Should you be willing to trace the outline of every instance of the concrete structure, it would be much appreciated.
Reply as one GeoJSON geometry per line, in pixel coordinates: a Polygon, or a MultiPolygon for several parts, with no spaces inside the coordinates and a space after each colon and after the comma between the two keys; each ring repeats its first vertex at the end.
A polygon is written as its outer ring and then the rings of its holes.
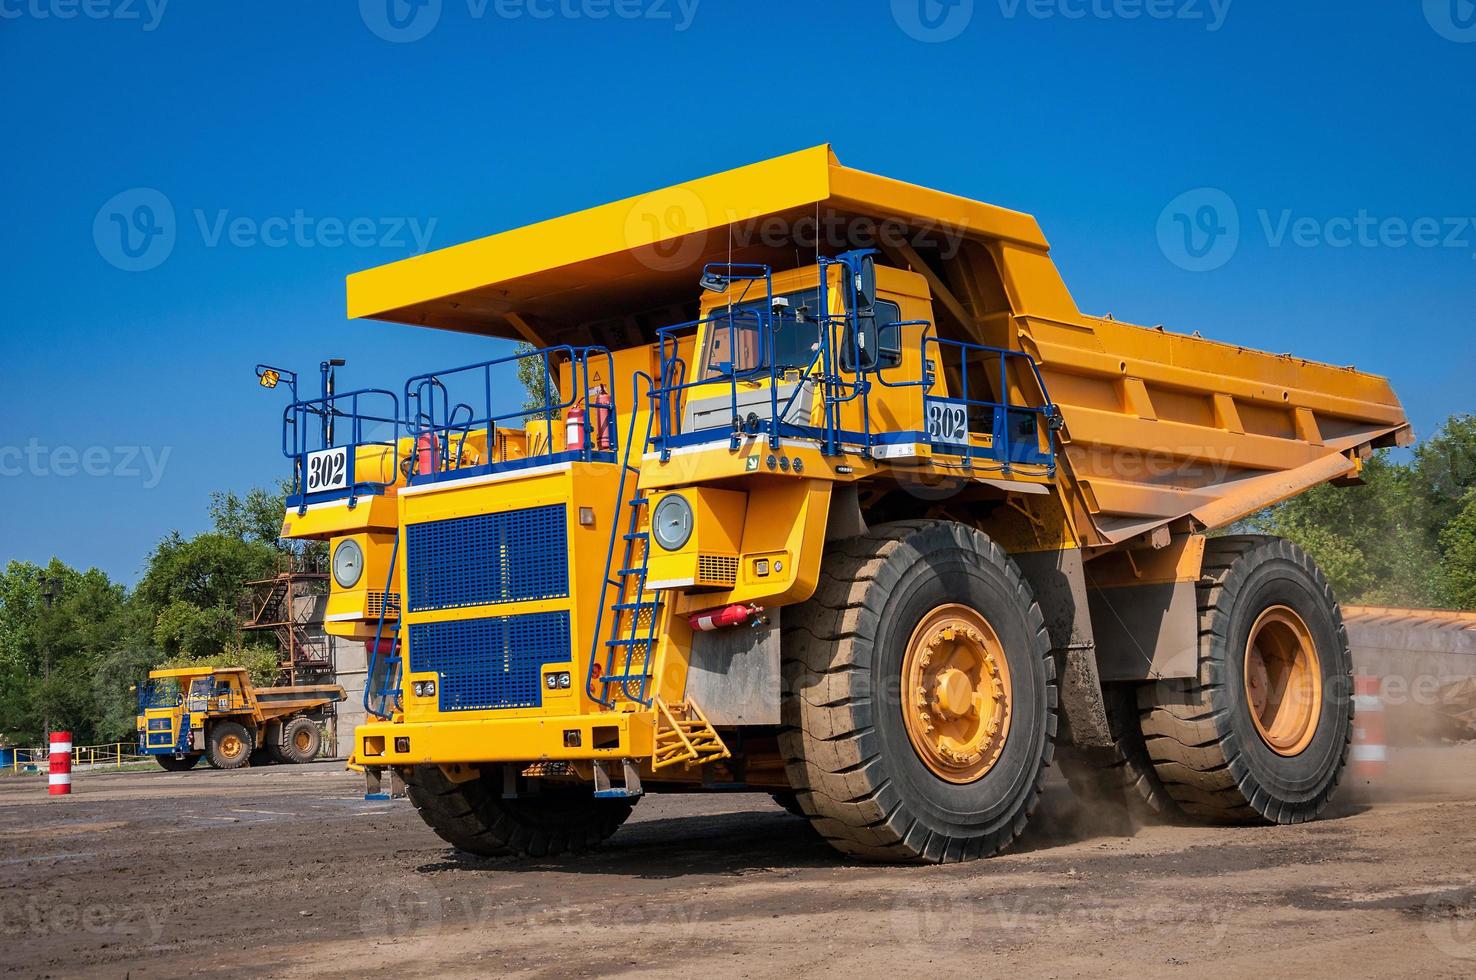
{"type": "MultiPolygon", "coordinates": [[[[1380,678],[1379,695],[1389,715],[1391,738],[1448,737],[1459,730],[1456,717],[1476,706],[1468,703],[1476,674],[1476,612],[1358,606],[1342,607],[1353,655],[1355,674],[1380,678]]],[[[1472,737],[1476,737],[1476,729],[1469,729],[1472,737]]]]}
{"type": "Polygon", "coordinates": [[[364,644],[329,636],[323,630],[323,617],[327,602],[327,595],[310,595],[294,598],[294,619],[303,625],[303,634],[308,645],[332,666],[328,680],[343,687],[347,693],[346,700],[337,704],[329,720],[324,752],[333,758],[347,758],[352,750],[353,728],[365,720],[363,697],[367,666],[364,644]]]}

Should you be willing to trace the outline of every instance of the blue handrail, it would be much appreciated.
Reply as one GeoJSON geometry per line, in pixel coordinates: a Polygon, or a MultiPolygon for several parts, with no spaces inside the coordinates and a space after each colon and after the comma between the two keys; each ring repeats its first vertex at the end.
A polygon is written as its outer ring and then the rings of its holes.
{"type": "MultiPolygon", "coordinates": [[[[634,519],[631,502],[625,498],[628,473],[637,468],[630,464],[630,456],[637,446],[643,447],[649,443],[656,410],[653,392],[654,380],[644,372],[636,371],[632,379],[632,403],[625,449],[616,486],[614,514],[605,563],[591,644],[585,691],[592,700],[613,707],[613,700],[594,690],[596,680],[595,669],[600,663],[600,649],[606,638],[603,632],[604,614],[612,605],[606,600],[611,586],[624,590],[625,581],[615,579],[614,552],[620,536],[621,513],[629,511],[634,519]],[[645,439],[638,441],[634,437],[641,401],[642,380],[646,389],[645,400],[650,403],[646,419],[645,439]]],[[[607,647],[609,652],[601,669],[607,675],[614,671],[614,649],[607,647]]],[[[644,703],[645,687],[643,683],[639,697],[632,699],[644,703]]],[[[622,673],[628,677],[630,666],[628,662],[622,673]]],[[[632,662],[633,658],[627,647],[627,660],[632,662]]],[[[647,657],[654,653],[648,646],[647,657]]],[[[620,613],[615,612],[617,625],[620,613]]]]}
{"type": "MultiPolygon", "coordinates": [[[[657,329],[661,383],[652,387],[661,429],[651,439],[663,460],[670,458],[674,436],[683,435],[685,441],[708,441],[677,431],[678,408],[685,391],[727,383],[735,421],[727,439],[736,449],[744,435],[767,435],[772,448],[778,448],[781,436],[820,439],[825,455],[839,454],[843,443],[859,444],[863,455],[870,455],[880,438],[873,432],[869,400],[873,382],[891,388],[920,387],[925,420],[936,405],[954,405],[963,411],[965,433],[970,409],[991,414],[991,438],[1005,472],[1017,464],[1041,465],[1055,475],[1054,443],[1050,435],[1059,418],[1034,359],[1024,352],[935,337],[927,320],[909,320],[886,324],[875,332],[878,337],[887,329],[921,325],[920,352],[923,367],[920,378],[906,381],[888,381],[884,366],[851,371],[842,364],[865,365],[855,271],[862,251],[819,261],[820,312],[806,319],[815,324],[817,338],[810,363],[802,366],[780,366],[774,356],[772,335],[780,314],[774,309],[771,280],[764,274],[766,293],[760,309],[733,310],[733,304],[704,318],[657,329]],[[746,368],[725,361],[717,377],[687,378],[686,362],[680,357],[679,336],[706,325],[711,329],[728,329],[728,349],[736,351],[739,325],[758,330],[755,363],[746,368]],[[971,397],[969,361],[982,353],[998,358],[999,401],[971,397]],[[741,383],[759,381],[768,379],[769,414],[754,424],[738,418],[738,390],[741,383]],[[947,352],[958,351],[962,389],[955,397],[931,394],[939,376],[932,368],[933,347],[940,362],[947,352]],[[785,421],[806,383],[821,392],[823,419],[818,427],[785,421]],[[1038,405],[1011,402],[1008,367],[1017,361],[1026,365],[1044,401],[1038,405]],[[1011,433],[1012,418],[1024,412],[1045,422],[1048,446],[1045,451],[1011,433]],[[839,277],[844,296],[843,313],[829,314],[830,266],[840,266],[847,274],[839,277]],[[841,427],[841,406],[859,401],[860,432],[848,432],[841,427]],[[792,372],[802,381],[780,404],[779,380],[792,372]]],[[[948,453],[957,444],[967,468],[984,453],[966,437],[962,444],[929,438],[948,453]]],[[[711,439],[721,438],[721,428],[713,428],[711,439]]]]}
{"type": "Polygon", "coordinates": [[[286,504],[304,513],[310,498],[326,499],[347,496],[350,508],[364,494],[379,494],[398,482],[399,401],[394,393],[384,389],[366,388],[318,398],[292,401],[283,411],[282,454],[294,462],[293,485],[286,504]],[[358,449],[380,447],[388,464],[388,478],[366,479],[358,471],[358,449]],[[365,432],[366,426],[385,425],[390,429],[388,437],[369,438],[365,432]],[[340,422],[349,430],[342,433],[340,422]]]}
{"type": "MultiPolygon", "coordinates": [[[[382,655],[380,651],[388,610],[391,604],[387,599],[381,605],[373,642],[368,649],[369,654],[363,700],[366,712],[388,720],[394,708],[400,708],[400,690],[401,666],[398,618],[395,625],[390,654],[382,655]]],[[[396,533],[383,593],[387,598],[391,593],[399,546],[399,535],[396,533]]]]}
{"type": "Polygon", "coordinates": [[[492,455],[499,425],[516,421],[523,428],[529,420],[544,422],[545,448],[538,456],[568,451],[587,461],[597,453],[615,453],[617,449],[614,422],[616,407],[612,389],[615,375],[613,354],[605,347],[557,345],[411,377],[404,386],[407,432],[415,444],[415,460],[429,459],[429,468],[413,467],[409,479],[432,477],[463,466],[466,440],[474,432],[485,432],[487,452],[492,455]],[[523,405],[506,412],[494,411],[493,368],[538,358],[542,371],[542,404],[523,405]],[[559,417],[580,404],[587,412],[581,445],[573,450],[554,440],[559,417]],[[465,401],[452,405],[448,381],[478,388],[484,408],[481,412],[465,401]],[[554,361],[563,360],[571,365],[569,396],[560,400],[554,361]],[[590,360],[604,360],[607,380],[593,380],[590,360]],[[607,402],[595,402],[602,389],[607,402]],[[603,424],[595,424],[597,414],[603,424]]]}

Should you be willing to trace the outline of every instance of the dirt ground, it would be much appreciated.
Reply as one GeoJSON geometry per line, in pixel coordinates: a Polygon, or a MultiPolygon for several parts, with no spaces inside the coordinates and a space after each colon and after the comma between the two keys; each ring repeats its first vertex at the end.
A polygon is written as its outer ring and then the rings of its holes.
{"type": "Polygon", "coordinates": [[[468,859],[438,842],[405,801],[364,802],[361,778],[332,764],[226,772],[78,774],[72,798],[48,801],[43,777],[0,778],[0,973],[6,976],[347,976],[367,973],[558,977],[618,974],[735,977],[926,975],[1049,977],[1119,975],[1181,977],[1282,975],[1468,977],[1476,975],[1476,746],[1399,751],[1379,792],[1344,792],[1325,820],[1297,827],[1232,829],[1156,825],[1113,836],[1058,783],[1052,784],[1023,841],[1002,857],[964,865],[907,868],[855,865],[834,853],[763,795],[651,796],[604,849],[581,859],[535,861],[468,859]]]}

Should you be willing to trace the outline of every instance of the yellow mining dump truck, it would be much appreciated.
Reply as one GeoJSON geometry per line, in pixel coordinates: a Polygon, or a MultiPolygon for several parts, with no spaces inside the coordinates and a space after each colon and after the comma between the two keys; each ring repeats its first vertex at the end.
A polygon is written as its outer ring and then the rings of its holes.
{"type": "Polygon", "coordinates": [[[135,687],[138,704],[137,729],[140,754],[153,756],[164,770],[184,771],[194,768],[202,757],[215,769],[237,769],[245,766],[253,759],[283,763],[306,763],[318,758],[322,738],[317,722],[327,707],[346,698],[346,691],[339,685],[305,685],[263,688],[251,686],[248,671],[239,667],[191,667],[151,671],[143,684],[135,687]]]}
{"type": "Polygon", "coordinates": [[[297,398],[295,374],[260,365],[264,385],[292,384],[283,445],[297,478],[282,534],[330,543],[333,575],[326,628],[369,646],[368,722],[355,731],[357,762],[399,772],[425,822],[448,843],[477,854],[577,852],[613,834],[645,791],[767,790],[845,853],[876,860],[954,861],[998,852],[1023,830],[1054,757],[1077,786],[1214,821],[1293,823],[1317,816],[1340,780],[1351,732],[1350,659],[1336,599],[1308,555],[1282,539],[1206,534],[1318,483],[1356,481],[1371,450],[1410,441],[1405,414],[1386,380],[1366,373],[1079,313],[1031,216],[847,168],[824,146],[357,273],[347,279],[349,316],[527,342],[533,351],[412,377],[402,386],[297,398]],[[515,382],[515,360],[532,366],[533,403],[515,382]]]}

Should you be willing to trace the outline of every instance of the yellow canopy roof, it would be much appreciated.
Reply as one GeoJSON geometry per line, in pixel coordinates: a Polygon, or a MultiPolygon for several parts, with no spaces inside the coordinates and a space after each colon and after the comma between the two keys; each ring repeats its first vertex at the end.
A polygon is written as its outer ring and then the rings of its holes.
{"type": "Polygon", "coordinates": [[[802,265],[814,260],[814,223],[818,218],[823,252],[838,251],[849,243],[831,239],[870,222],[896,222],[907,228],[910,240],[930,232],[940,241],[968,238],[1001,241],[1044,254],[1049,248],[1033,216],[843,167],[826,144],[360,272],[347,278],[347,315],[545,343],[586,342],[587,326],[602,321],[635,321],[638,313],[652,312],[662,322],[679,321],[697,300],[696,273],[708,261],[765,262],[777,269],[796,266],[796,242],[808,236],[809,252],[802,265]]]}

